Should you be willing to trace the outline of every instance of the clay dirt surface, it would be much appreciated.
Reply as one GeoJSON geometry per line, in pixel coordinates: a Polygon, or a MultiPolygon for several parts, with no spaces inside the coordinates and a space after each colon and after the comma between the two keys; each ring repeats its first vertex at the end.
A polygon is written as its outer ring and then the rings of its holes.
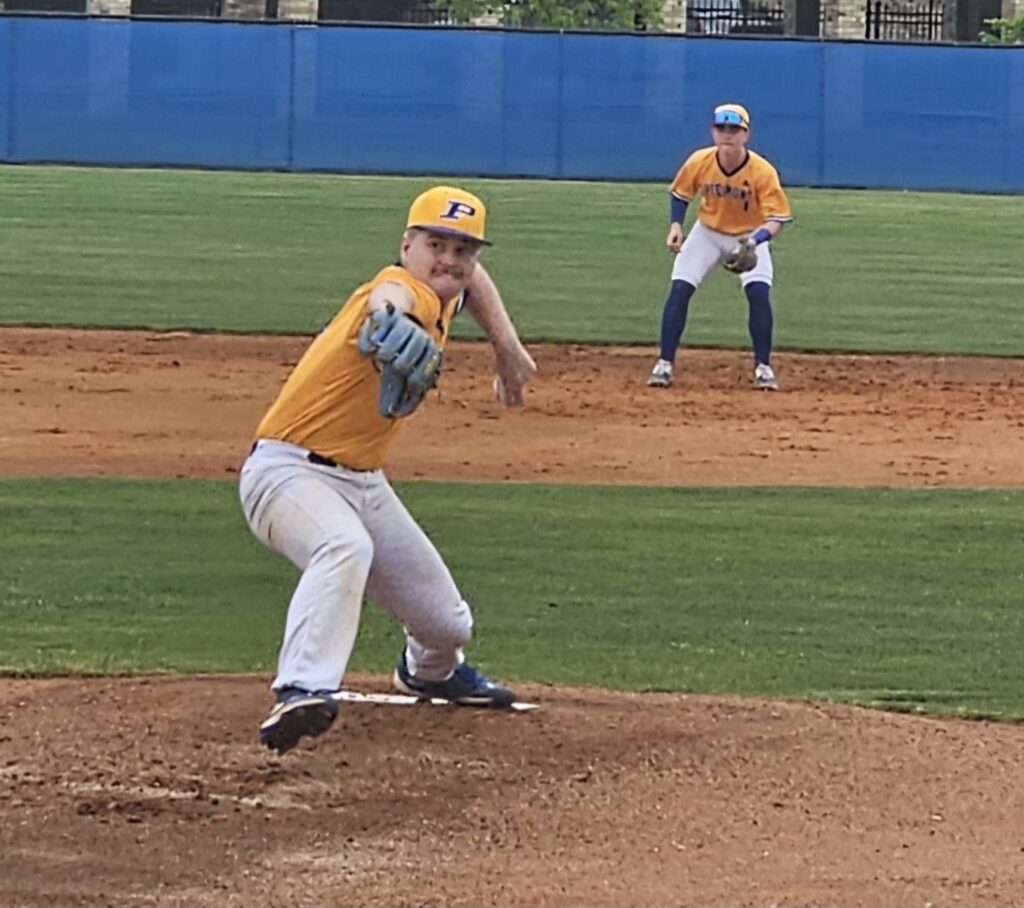
{"type": "MultiPolygon", "coordinates": [[[[256,729],[270,703],[267,677],[206,676],[121,679],[0,679],[0,905],[506,905],[511,906],[766,905],[1024,905],[1024,726],[934,719],[824,704],[672,694],[638,694],[524,685],[519,694],[542,708],[515,714],[453,707],[346,704],[330,732],[279,759],[256,746],[256,729]]],[[[490,395],[491,357],[485,344],[452,343],[441,386],[398,441],[388,472],[392,478],[695,485],[787,485],[1020,487],[1024,452],[1024,372],[1010,359],[776,355],[779,393],[753,392],[746,353],[688,349],[672,389],[645,388],[654,349],[530,345],[541,370],[523,410],[505,410],[490,395]]],[[[254,426],[309,338],[5,328],[0,330],[0,476],[232,477],[244,458],[254,426]]],[[[365,691],[386,691],[386,677],[349,677],[346,686],[365,691]]]]}

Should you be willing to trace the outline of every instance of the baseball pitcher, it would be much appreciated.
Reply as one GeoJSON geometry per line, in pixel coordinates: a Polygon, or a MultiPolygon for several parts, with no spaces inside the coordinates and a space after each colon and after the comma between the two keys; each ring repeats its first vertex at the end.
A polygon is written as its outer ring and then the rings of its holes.
{"type": "Polygon", "coordinates": [[[686,323],[690,299],[707,274],[719,264],[738,275],[748,302],[748,325],[754,352],[754,387],[774,391],[778,386],[771,364],[773,321],[770,294],[774,272],[768,244],[792,218],[789,204],[775,168],[763,157],[747,149],[751,120],[745,107],[729,103],[714,108],[711,133],[714,144],[693,153],[686,159],[670,186],[670,226],[665,245],[675,254],[670,290],[662,315],[660,356],[646,383],[653,387],[668,387],[672,382],[676,355],[686,323]],[[701,200],[696,223],[684,242],[683,222],[687,206],[699,193],[701,200]]]}
{"type": "Polygon", "coordinates": [[[400,246],[400,264],[383,268],[372,280],[358,288],[302,356],[258,427],[252,450],[240,473],[240,498],[250,530],[270,549],[291,561],[302,573],[290,601],[273,690],[277,701],[259,731],[261,743],[281,754],[296,746],[302,737],[323,734],[335,720],[339,704],[331,695],[339,688],[354,645],[364,594],[404,625],[407,641],[392,678],[397,689],[424,699],[441,698],[463,705],[508,706],[516,699],[512,690],[488,679],[465,662],[462,648],[471,638],[472,614],[437,550],[402,504],[382,471],[388,449],[439,376],[451,320],[463,305],[483,328],[496,351],[495,393],[509,406],[523,403],[523,388],[537,368],[521,344],[493,282],[478,261],[485,240],[485,206],[477,196],[455,187],[437,186],[414,200],[400,246]]]}

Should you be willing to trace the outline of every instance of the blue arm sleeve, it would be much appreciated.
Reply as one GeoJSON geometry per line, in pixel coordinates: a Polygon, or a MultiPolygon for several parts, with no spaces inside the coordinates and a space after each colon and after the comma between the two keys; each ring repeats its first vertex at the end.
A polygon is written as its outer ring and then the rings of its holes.
{"type": "Polygon", "coordinates": [[[688,203],[678,198],[674,195],[670,193],[670,223],[682,223],[684,219],[688,203]]]}

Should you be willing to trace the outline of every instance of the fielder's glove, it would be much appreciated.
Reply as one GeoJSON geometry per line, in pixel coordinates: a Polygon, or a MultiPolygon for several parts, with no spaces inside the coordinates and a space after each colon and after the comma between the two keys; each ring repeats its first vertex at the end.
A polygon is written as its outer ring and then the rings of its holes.
{"type": "Polygon", "coordinates": [[[756,240],[749,236],[742,239],[731,252],[727,254],[723,261],[723,267],[734,273],[740,274],[752,270],[757,262],[756,240]]]}
{"type": "Polygon", "coordinates": [[[390,304],[385,308],[373,312],[358,332],[357,347],[362,356],[373,356],[381,369],[379,412],[385,418],[405,417],[414,411],[428,391],[436,385],[442,365],[443,353],[436,343],[416,321],[390,304]]]}

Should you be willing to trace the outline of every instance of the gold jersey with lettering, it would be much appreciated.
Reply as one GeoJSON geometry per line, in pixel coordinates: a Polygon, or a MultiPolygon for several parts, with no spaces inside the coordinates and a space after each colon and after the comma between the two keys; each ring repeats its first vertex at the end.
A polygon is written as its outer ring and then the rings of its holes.
{"type": "Polygon", "coordinates": [[[443,304],[433,291],[398,265],[383,268],[372,280],[356,289],[333,319],[306,350],[256,430],[256,438],[275,439],[304,447],[351,469],[363,471],[382,468],[389,446],[400,430],[403,420],[383,418],[378,411],[380,375],[373,358],[359,354],[356,338],[369,313],[367,303],[372,291],[383,282],[401,282],[410,292],[415,303],[410,313],[442,348],[459,299],[443,304]]]}
{"type": "Polygon", "coordinates": [[[733,236],[751,232],[767,221],[790,222],[792,218],[789,203],[781,185],[777,171],[765,158],[748,149],[745,160],[733,171],[726,174],[719,163],[716,147],[699,149],[687,158],[671,183],[670,190],[674,196],[688,203],[700,193],[701,201],[697,217],[707,228],[733,236]]]}

